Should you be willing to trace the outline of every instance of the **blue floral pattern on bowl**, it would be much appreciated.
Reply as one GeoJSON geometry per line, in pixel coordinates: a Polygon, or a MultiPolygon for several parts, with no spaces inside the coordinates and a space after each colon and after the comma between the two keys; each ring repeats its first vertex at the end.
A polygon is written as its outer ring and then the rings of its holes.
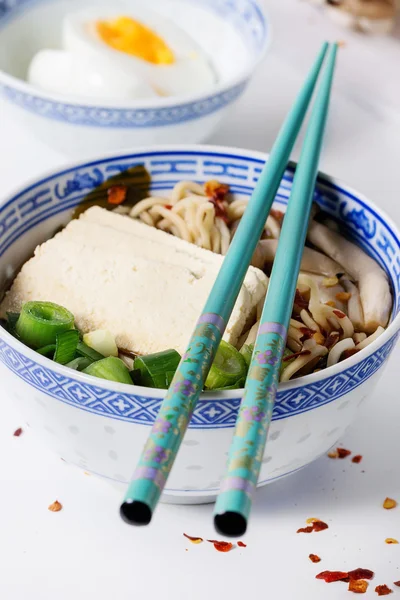
{"type": "MultiPolygon", "coordinates": [[[[100,184],[108,177],[138,164],[145,166],[152,175],[151,190],[161,192],[170,189],[181,179],[193,179],[201,182],[216,177],[229,184],[233,192],[246,196],[250,195],[262,167],[263,158],[254,158],[253,153],[239,155],[201,146],[199,150],[140,152],[95,161],[62,171],[39,182],[17,194],[0,207],[0,258],[10,251],[15,243],[24,244],[24,236],[38,225],[57,215],[66,221],[70,212],[90,190],[100,184]]],[[[3,334],[0,340],[0,360],[10,370],[34,388],[59,401],[88,412],[127,422],[150,426],[154,423],[162,400],[160,394],[138,393],[138,387],[121,393],[103,387],[100,380],[94,384],[43,358],[37,361],[25,355],[21,344],[3,334]]],[[[387,222],[361,198],[321,176],[315,194],[315,199],[332,217],[345,220],[350,235],[385,268],[391,281],[394,295],[394,317],[398,312],[400,293],[400,256],[398,235],[387,222]]],[[[385,362],[396,342],[398,335],[397,329],[375,352],[364,352],[364,357],[339,373],[331,375],[328,369],[321,378],[300,384],[290,383],[279,387],[272,420],[280,420],[309,411],[338,399],[368,380],[385,362]]],[[[203,395],[195,410],[189,428],[200,429],[232,428],[235,422],[240,402],[240,391],[222,395],[203,395]]],[[[287,170],[276,198],[276,204],[284,206],[287,202],[293,178],[293,165],[287,170]]]]}

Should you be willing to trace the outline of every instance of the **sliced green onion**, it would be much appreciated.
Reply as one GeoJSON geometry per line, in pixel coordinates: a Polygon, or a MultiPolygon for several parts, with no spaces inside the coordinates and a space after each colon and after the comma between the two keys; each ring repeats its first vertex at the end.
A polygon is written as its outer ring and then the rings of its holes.
{"type": "Polygon", "coordinates": [[[33,348],[40,348],[55,343],[57,334],[74,328],[74,317],[67,309],[51,302],[27,302],[22,308],[19,318],[16,324],[16,331],[19,337],[24,343],[33,348]]]}
{"type": "Polygon", "coordinates": [[[73,329],[56,335],[56,347],[53,360],[60,364],[67,364],[75,358],[76,354],[77,346],[79,341],[80,335],[77,330],[73,329]]]}
{"type": "Polygon", "coordinates": [[[7,325],[6,325],[9,332],[10,333],[15,336],[16,334],[16,325],[18,320],[20,316],[20,313],[8,312],[7,313],[7,325]]]}
{"type": "Polygon", "coordinates": [[[248,370],[246,362],[242,354],[230,344],[222,340],[219,347],[205,383],[206,389],[219,389],[234,385],[244,378],[245,378],[248,370]]]}
{"type": "Polygon", "coordinates": [[[93,362],[101,360],[105,357],[101,354],[95,350],[86,345],[83,341],[78,342],[78,343],[76,351],[77,355],[90,359],[93,362]]]}
{"type": "Polygon", "coordinates": [[[170,384],[181,359],[180,354],[175,350],[171,349],[165,351],[156,353],[149,355],[137,357],[134,362],[134,371],[140,371],[140,375],[136,375],[134,380],[137,385],[154,388],[167,389],[170,384]]]}
{"type": "Polygon", "coordinates": [[[226,386],[221,388],[213,389],[213,391],[219,391],[232,390],[244,388],[245,382],[245,378],[241,378],[236,384],[230,386],[226,386]]]}
{"type": "Polygon", "coordinates": [[[254,344],[249,344],[251,345],[245,345],[241,348],[240,352],[244,358],[246,362],[247,366],[247,368],[249,368],[254,348],[254,344]]]}
{"type": "Polygon", "coordinates": [[[108,357],[91,364],[83,370],[83,373],[96,377],[121,383],[132,384],[132,380],[128,369],[121,359],[114,357],[108,357]]]}
{"type": "Polygon", "coordinates": [[[73,360],[67,363],[65,366],[78,371],[82,371],[88,367],[92,362],[89,358],[82,357],[78,357],[73,360]]]}
{"type": "Polygon", "coordinates": [[[53,360],[54,353],[56,349],[56,344],[51,344],[38,349],[37,348],[37,353],[38,353],[49,358],[52,358],[53,360]]]}
{"type": "Polygon", "coordinates": [[[115,338],[111,332],[107,330],[95,330],[83,335],[83,342],[89,347],[95,350],[101,354],[105,357],[110,356],[118,357],[118,349],[116,343],[115,338]]]}

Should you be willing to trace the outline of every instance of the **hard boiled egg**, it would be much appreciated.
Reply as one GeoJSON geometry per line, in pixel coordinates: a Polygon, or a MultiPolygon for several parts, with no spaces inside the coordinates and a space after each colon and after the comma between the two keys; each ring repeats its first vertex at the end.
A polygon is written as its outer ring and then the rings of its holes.
{"type": "Polygon", "coordinates": [[[63,48],[79,57],[95,57],[99,61],[106,60],[122,69],[130,76],[135,76],[146,82],[160,95],[173,95],[194,93],[206,89],[215,83],[216,75],[210,63],[202,50],[195,41],[173,22],[143,8],[135,7],[135,17],[116,13],[115,9],[107,12],[97,9],[72,14],[66,17],[63,23],[63,48]]]}
{"type": "Polygon", "coordinates": [[[62,50],[49,50],[40,50],[32,59],[28,72],[28,81],[37,87],[49,92],[79,96],[88,98],[109,100],[157,97],[156,93],[149,84],[132,73],[128,77],[125,70],[109,61],[100,60],[94,56],[83,55],[62,50]]]}

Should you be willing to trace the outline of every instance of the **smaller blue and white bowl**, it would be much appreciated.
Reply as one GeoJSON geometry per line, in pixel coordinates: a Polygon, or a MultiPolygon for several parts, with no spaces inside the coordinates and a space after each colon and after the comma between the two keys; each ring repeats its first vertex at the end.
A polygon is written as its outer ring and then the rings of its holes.
{"type": "MultiPolygon", "coordinates": [[[[398,336],[400,325],[400,234],[389,218],[363,196],[331,178],[320,175],[314,200],[344,227],[351,238],[382,265],[390,278],[394,302],[391,322],[385,332],[369,346],[350,358],[327,369],[279,386],[268,442],[262,464],[259,485],[263,485],[301,469],[329,450],[355,418],[360,405],[373,393],[398,336]]],[[[165,391],[121,384],[94,378],[59,365],[29,349],[0,327],[0,361],[2,380],[12,400],[20,406],[23,418],[44,441],[67,461],[115,483],[125,484],[129,479],[159,410],[165,391]]],[[[214,177],[228,184],[235,195],[246,198],[251,195],[267,156],[253,151],[203,146],[151,148],[112,156],[51,172],[0,203],[0,291],[7,289],[21,264],[31,256],[36,245],[51,237],[58,228],[68,223],[74,209],[89,192],[109,177],[136,165],[144,165],[151,175],[151,190],[157,194],[167,193],[180,180],[192,179],[202,183],[214,177]]],[[[243,390],[208,392],[201,395],[167,485],[163,501],[189,503],[207,502],[215,498],[223,473],[243,390]]],[[[293,179],[293,167],[284,175],[274,207],[285,210],[293,179]]]]}
{"type": "MultiPolygon", "coordinates": [[[[108,103],[104,101],[93,102],[85,99],[53,94],[37,89],[25,81],[28,66],[34,54],[42,48],[56,48],[60,46],[62,18],[68,13],[101,4],[102,0],[0,0],[0,95],[21,121],[40,139],[61,151],[75,157],[150,144],[179,143],[196,143],[207,139],[245,89],[257,66],[266,53],[270,38],[270,25],[257,0],[152,0],[151,9],[169,17],[189,33],[213,63],[218,75],[218,84],[193,95],[108,103]]],[[[135,0],[127,3],[127,12],[134,15],[135,0]]]]}

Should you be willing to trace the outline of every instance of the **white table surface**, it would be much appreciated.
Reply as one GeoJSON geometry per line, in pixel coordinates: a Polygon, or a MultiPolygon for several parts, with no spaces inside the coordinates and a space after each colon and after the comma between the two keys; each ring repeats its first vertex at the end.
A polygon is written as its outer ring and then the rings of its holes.
{"type": "MultiPolygon", "coordinates": [[[[150,527],[143,529],[131,528],[121,522],[118,513],[120,497],[109,485],[64,463],[40,444],[28,428],[18,439],[11,434],[23,422],[3,390],[0,426],[0,598],[6,600],[129,599],[178,598],[207,598],[332,599],[349,598],[345,583],[328,584],[314,579],[316,573],[325,569],[371,568],[377,575],[367,594],[375,597],[374,585],[400,580],[400,545],[385,545],[385,537],[400,538],[400,510],[384,511],[381,503],[387,495],[400,500],[400,405],[398,395],[398,347],[374,395],[344,439],[344,446],[365,457],[360,465],[324,457],[306,469],[257,493],[250,528],[244,539],[248,546],[223,555],[208,544],[192,545],[183,538],[183,532],[208,538],[216,536],[212,526],[212,506],[160,506],[150,527]],[[329,530],[314,535],[295,535],[308,517],[319,517],[329,523],[329,530]],[[46,507],[57,498],[64,504],[61,513],[50,513],[46,507]],[[314,565],[308,560],[309,552],[321,555],[322,563],[314,565]]],[[[322,168],[363,191],[400,223],[399,165],[400,153],[400,38],[373,39],[341,31],[323,18],[320,11],[299,0],[269,0],[268,8],[275,30],[273,47],[247,92],[211,142],[265,150],[269,148],[322,38],[347,40],[340,55],[322,168]]],[[[1,191],[5,193],[43,170],[62,164],[66,159],[43,146],[2,113],[0,121],[0,161],[1,191]]],[[[396,588],[392,598],[400,597],[400,588],[396,588]]]]}

